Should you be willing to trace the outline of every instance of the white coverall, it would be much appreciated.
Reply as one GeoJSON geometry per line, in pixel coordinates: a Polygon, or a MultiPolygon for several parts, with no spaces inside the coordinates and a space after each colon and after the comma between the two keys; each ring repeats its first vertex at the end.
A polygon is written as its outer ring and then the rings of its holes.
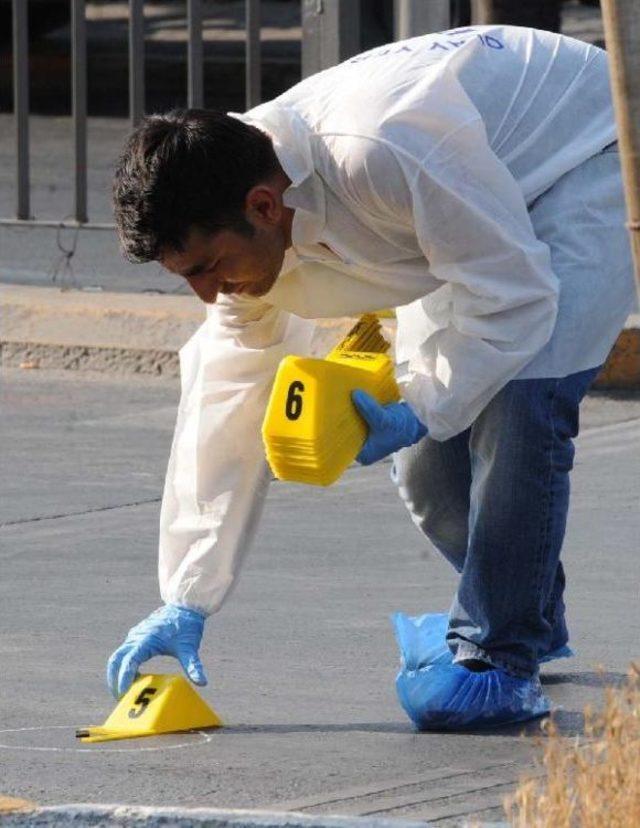
{"type": "MultiPolygon", "coordinates": [[[[634,291],[627,249],[612,250],[610,269],[573,267],[554,273],[549,246],[538,239],[531,219],[535,200],[568,172],[616,140],[605,51],[565,37],[528,29],[495,26],[450,30],[376,48],[301,82],[278,98],[238,117],[270,134],[280,164],[291,181],[283,202],[295,210],[291,246],[274,288],[262,299],[223,296],[209,309],[206,321],[181,351],[182,394],[161,511],[159,572],[162,600],[210,613],[221,607],[254,534],[270,479],[259,432],[276,367],[286,354],[306,352],[315,318],[351,315],[396,306],[398,377],[405,397],[436,440],[445,440],[468,428],[494,395],[513,378],[560,377],[602,364],[632,306],[634,291]]],[[[589,245],[587,228],[566,229],[583,234],[589,245]]]]}

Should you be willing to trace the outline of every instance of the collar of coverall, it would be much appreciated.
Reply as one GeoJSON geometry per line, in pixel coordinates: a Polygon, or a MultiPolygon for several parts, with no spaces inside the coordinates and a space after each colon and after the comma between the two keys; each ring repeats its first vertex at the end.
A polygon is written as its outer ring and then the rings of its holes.
{"type": "Polygon", "coordinates": [[[283,201],[286,206],[295,210],[292,228],[292,246],[315,244],[320,241],[325,225],[325,199],[322,181],[315,171],[309,140],[309,130],[301,117],[291,109],[271,103],[265,103],[243,114],[228,112],[229,115],[258,128],[269,135],[273,142],[274,150],[284,171],[292,183],[283,193],[283,201]]]}

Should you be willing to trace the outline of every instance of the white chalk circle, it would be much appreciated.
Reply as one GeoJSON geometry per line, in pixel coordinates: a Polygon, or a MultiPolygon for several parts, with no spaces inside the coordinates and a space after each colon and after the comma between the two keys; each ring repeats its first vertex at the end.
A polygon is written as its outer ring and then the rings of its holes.
{"type": "Polygon", "coordinates": [[[97,743],[81,747],[74,747],[56,744],[46,744],[51,741],[58,741],[57,737],[60,731],[67,731],[70,738],[76,741],[75,736],[77,725],[53,725],[49,726],[0,729],[0,749],[45,752],[91,753],[95,754],[110,753],[123,753],[154,752],[198,747],[208,743],[213,739],[213,734],[200,730],[154,737],[145,737],[131,740],[141,744],[129,747],[109,747],[110,743],[97,743]],[[10,734],[17,734],[16,744],[11,744],[11,738],[5,738],[10,734]],[[34,736],[37,744],[23,743],[32,741],[34,736]],[[162,739],[162,744],[157,743],[156,739],[162,739]],[[149,745],[150,740],[155,744],[149,745]],[[178,739],[181,741],[169,741],[178,739]]]}

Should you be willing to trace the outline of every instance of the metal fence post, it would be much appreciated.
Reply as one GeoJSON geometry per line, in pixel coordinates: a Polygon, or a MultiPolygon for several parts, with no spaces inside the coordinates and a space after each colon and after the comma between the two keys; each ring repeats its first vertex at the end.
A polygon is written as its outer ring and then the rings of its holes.
{"type": "Polygon", "coordinates": [[[30,219],[30,181],[29,158],[29,56],[28,33],[28,12],[27,3],[23,0],[13,0],[13,64],[14,110],[16,137],[16,219],[25,220],[30,219]]]}
{"type": "Polygon", "coordinates": [[[145,84],[144,79],[144,5],[143,0],[129,0],[129,108],[131,125],[135,127],[144,115],[145,84]]]}
{"type": "Polygon", "coordinates": [[[87,207],[87,63],[86,38],[85,0],[72,0],[72,111],[74,135],[75,179],[74,208],[74,218],[79,224],[88,222],[87,207]]]}
{"type": "Polygon", "coordinates": [[[202,108],[204,100],[203,77],[203,51],[202,28],[202,0],[188,0],[188,108],[202,108]]]}
{"type": "Polygon", "coordinates": [[[246,18],[246,75],[246,108],[250,109],[261,102],[261,44],[260,39],[261,33],[260,0],[245,0],[246,18]]]}
{"type": "Polygon", "coordinates": [[[302,76],[306,77],[338,63],[359,52],[361,43],[360,26],[361,4],[360,0],[303,0],[302,13],[303,40],[302,45],[302,76]]]}
{"type": "Polygon", "coordinates": [[[450,27],[450,4],[449,0],[402,0],[395,0],[394,6],[395,18],[395,38],[401,40],[428,33],[446,30],[450,27]]]}

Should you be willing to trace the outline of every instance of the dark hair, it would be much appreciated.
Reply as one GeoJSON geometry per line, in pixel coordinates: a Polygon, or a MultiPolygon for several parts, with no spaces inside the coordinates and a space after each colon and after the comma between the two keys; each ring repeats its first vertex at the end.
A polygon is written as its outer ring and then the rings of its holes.
{"type": "Polygon", "coordinates": [[[130,261],[145,262],[158,259],[163,249],[182,251],[188,234],[193,227],[208,232],[226,228],[251,236],[252,228],[244,217],[244,198],[251,188],[277,171],[278,163],[270,138],[258,129],[221,112],[196,109],[185,109],[147,116],[129,137],[116,169],[113,186],[113,200],[116,223],[123,253],[130,261]]]}

